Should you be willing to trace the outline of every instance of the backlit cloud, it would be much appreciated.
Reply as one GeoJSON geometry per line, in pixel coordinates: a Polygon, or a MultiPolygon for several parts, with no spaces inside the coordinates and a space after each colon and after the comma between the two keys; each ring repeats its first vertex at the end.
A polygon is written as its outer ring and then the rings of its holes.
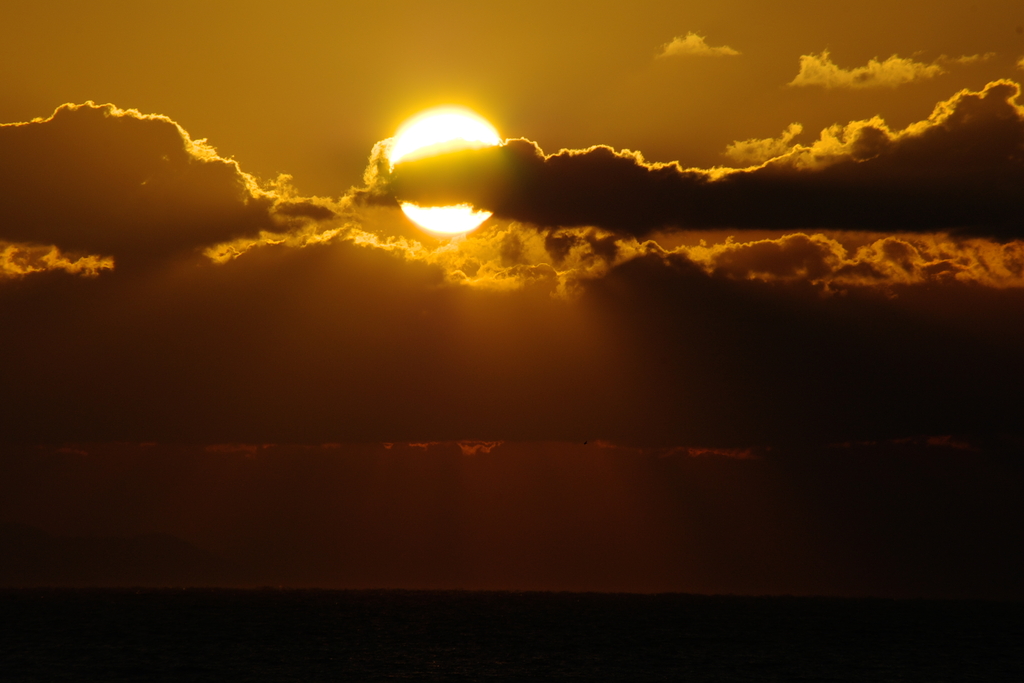
{"type": "Polygon", "coordinates": [[[1001,244],[986,240],[952,240],[938,236],[882,236],[856,248],[847,247],[838,239],[820,234],[796,233],[777,238],[748,241],[732,241],[713,245],[678,249],[674,252],[684,254],[713,274],[742,279],[806,281],[822,284],[829,288],[839,287],[957,282],[979,284],[994,287],[1024,287],[1024,240],[1001,244]]]}
{"type": "Polygon", "coordinates": [[[508,140],[502,147],[460,152],[399,164],[393,174],[376,175],[373,189],[380,201],[394,201],[394,197],[427,205],[470,203],[504,218],[546,226],[595,226],[623,235],[642,237],[662,228],[832,229],[934,233],[943,231],[1008,240],[1024,236],[1019,216],[1019,191],[1024,181],[1024,109],[1016,103],[1021,87],[1012,81],[994,81],[979,92],[963,91],[938,104],[928,118],[894,131],[880,117],[829,127],[810,145],[792,144],[797,130],[791,126],[779,140],[739,142],[734,151],[762,164],[744,169],[688,169],[677,163],[649,163],[639,153],[602,146],[545,154],[536,143],[522,139],[508,140]]]}
{"type": "Polygon", "coordinates": [[[681,56],[736,56],[742,53],[728,46],[709,46],[706,42],[704,37],[689,31],[684,37],[676,37],[671,41],[662,46],[657,58],[663,58],[681,56]]]}
{"type": "Polygon", "coordinates": [[[285,176],[266,185],[241,170],[236,161],[219,156],[204,140],[193,140],[181,126],[165,116],[143,114],[109,105],[62,105],[50,118],[0,126],[0,206],[3,212],[0,240],[17,245],[15,252],[6,251],[4,271],[55,269],[91,274],[99,269],[120,268],[156,258],[191,254],[207,246],[242,237],[300,232],[302,227],[334,215],[325,201],[293,198],[285,176]],[[87,258],[60,256],[68,253],[94,255],[87,258]],[[25,260],[26,254],[51,254],[25,260]],[[22,265],[9,265],[18,257],[22,265]]]}
{"type": "Polygon", "coordinates": [[[104,257],[92,255],[69,256],[54,246],[15,244],[0,241],[0,279],[21,277],[28,274],[53,270],[58,270],[73,274],[89,277],[94,277],[104,270],[114,269],[114,261],[112,257],[104,257]]]}
{"type": "Polygon", "coordinates": [[[1022,119],[1016,83],[1001,81],[940,103],[929,118],[896,131],[877,118],[828,129],[804,145],[793,125],[778,139],[736,143],[752,166],[745,169],[688,169],[601,146],[546,155],[530,140],[399,164],[393,174],[371,163],[367,185],[336,199],[304,197],[283,179],[263,184],[189,137],[173,121],[89,105],[63,108],[55,118],[0,130],[18,143],[3,164],[19,193],[4,187],[4,268],[19,281],[0,283],[6,374],[0,395],[0,433],[18,442],[179,441],[210,444],[459,442],[458,451],[483,455],[499,441],[547,439],[735,450],[789,440],[836,442],[1005,428],[1020,418],[991,388],[1024,375],[1019,356],[1024,330],[1009,323],[1024,295],[1019,213],[1022,119]],[[404,192],[442,199],[463,193],[500,214],[476,232],[454,239],[434,239],[411,226],[394,204],[404,192]],[[87,228],[72,230],[61,222],[73,218],[87,228]],[[54,174],[31,168],[37,158],[54,174]],[[97,277],[65,277],[53,269],[97,277]]]}
{"type": "Polygon", "coordinates": [[[660,236],[644,241],[594,229],[570,228],[543,230],[527,225],[515,225],[499,230],[484,230],[434,250],[406,239],[383,240],[377,236],[354,230],[343,238],[366,247],[387,251],[404,259],[442,268],[447,282],[493,290],[510,291],[527,287],[540,287],[557,296],[573,298],[585,289],[587,281],[605,276],[614,266],[653,254],[687,258],[710,275],[746,280],[802,282],[815,284],[827,291],[855,287],[884,287],[959,282],[998,288],[1024,287],[1024,241],[999,242],[985,239],[956,239],[941,235],[856,235],[854,239],[844,241],[842,233],[792,233],[770,238],[742,239],[667,248],[658,243],[660,236]]]}
{"type": "Polygon", "coordinates": [[[915,81],[927,79],[944,73],[944,69],[936,63],[927,64],[893,55],[882,62],[872,58],[866,66],[844,69],[835,64],[827,50],[817,54],[801,55],[799,73],[788,85],[796,87],[815,86],[830,88],[861,88],[894,87],[915,81]]]}
{"type": "MultiPolygon", "coordinates": [[[[7,169],[49,155],[49,165],[65,169],[99,164],[84,145],[70,146],[65,164],[51,140],[58,124],[83,137],[103,129],[112,158],[128,168],[110,164],[82,174],[82,202],[64,202],[56,219],[25,221],[17,202],[8,201],[12,218],[3,225],[2,275],[13,278],[50,269],[93,277],[116,267],[118,260],[182,253],[224,264],[258,246],[297,247],[341,241],[440,270],[447,283],[507,291],[536,286],[558,296],[576,296],[586,282],[631,259],[654,253],[683,255],[708,272],[743,279],[803,279],[827,288],[922,283],[947,278],[999,287],[1019,287],[1021,277],[1014,190],[1021,177],[1022,119],[1017,84],[1000,80],[977,94],[966,90],[939,104],[929,118],[895,131],[878,118],[831,126],[808,144],[795,142],[803,127],[794,123],[778,138],[739,140],[726,150],[733,159],[752,165],[745,169],[683,169],[678,163],[650,164],[640,154],[601,147],[544,155],[534,143],[515,139],[493,152],[500,162],[463,157],[420,182],[416,165],[437,168],[438,160],[403,164],[395,176],[371,163],[367,187],[337,199],[303,198],[284,178],[261,184],[169,119],[94,105],[65,106],[52,118],[0,129],[3,136],[35,128],[35,144],[12,145],[7,169]],[[431,182],[443,194],[480,191],[473,203],[491,202],[510,223],[499,223],[456,240],[431,240],[394,229],[403,219],[373,205],[393,203],[395,192],[433,192],[431,182]],[[659,230],[676,227],[709,230],[727,227],[786,230],[791,234],[693,247],[665,247],[648,239],[659,230]],[[835,228],[880,233],[891,231],[922,234],[849,241],[820,231],[835,228]],[[174,178],[173,191],[133,198],[129,190],[168,182],[160,173],[174,178]],[[180,240],[142,246],[154,225],[180,240]],[[208,203],[191,204],[211,168],[217,181],[202,186],[208,203]],[[391,216],[389,228],[373,228],[373,210],[391,216]],[[66,231],[62,220],[73,216],[90,230],[66,231]],[[971,239],[942,237],[943,231],[977,236],[971,239]],[[1010,242],[1006,245],[982,239],[987,234],[1010,242]],[[125,224],[126,202],[133,222],[125,224]]],[[[57,195],[59,179],[33,171],[19,179],[22,198],[57,195]]]]}

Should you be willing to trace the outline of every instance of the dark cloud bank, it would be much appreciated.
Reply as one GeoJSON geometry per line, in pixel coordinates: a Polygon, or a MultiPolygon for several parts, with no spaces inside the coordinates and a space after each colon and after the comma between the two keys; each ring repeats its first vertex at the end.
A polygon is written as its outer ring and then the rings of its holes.
{"type": "MultiPolygon", "coordinates": [[[[543,243],[555,265],[577,246],[607,263],[602,276],[580,280],[576,299],[557,299],[539,285],[502,292],[446,284],[440,267],[346,239],[294,242],[286,236],[313,229],[332,236],[340,203],[296,197],[281,186],[263,186],[168,119],[90,105],[62,107],[52,119],[3,127],[2,238],[14,243],[111,254],[117,265],[89,279],[52,271],[0,281],[6,380],[0,390],[4,440],[37,442],[86,441],[290,442],[486,439],[608,439],[635,444],[729,446],[898,438],[915,435],[1019,433],[1017,406],[1004,392],[1024,377],[1024,289],[964,280],[956,257],[930,266],[933,276],[919,284],[823,289],[816,279],[829,268],[841,270],[828,240],[797,235],[719,248],[710,268],[684,252],[649,249],[622,261],[614,236],[548,234],[543,243]],[[221,265],[200,256],[198,250],[235,237],[265,244],[221,265]]],[[[876,128],[859,128],[848,148],[873,139],[878,154],[837,161],[816,170],[773,164],[710,181],[672,166],[650,167],[602,148],[541,158],[532,151],[509,174],[519,198],[508,211],[555,212],[551,223],[590,221],[641,233],[663,223],[665,206],[688,206],[676,192],[710,208],[716,187],[746,188],[743,201],[716,200],[713,206],[768,222],[799,219],[801,208],[763,210],[760,177],[806,188],[816,174],[865,198],[859,208],[840,201],[831,216],[860,215],[873,230],[896,220],[872,199],[883,181],[929,189],[937,206],[960,200],[958,215],[974,215],[979,199],[956,184],[986,185],[994,213],[972,224],[1007,237],[1019,207],[1010,207],[1006,186],[1020,181],[1022,118],[1009,102],[1017,87],[999,82],[980,94],[961,93],[940,107],[921,131],[879,143],[876,128]],[[639,217],[627,225],[626,210],[639,207],[639,217]]],[[[525,234],[512,229],[502,240],[497,258],[506,266],[553,270],[523,260],[525,234]]],[[[895,241],[877,248],[895,270],[917,268],[909,244],[895,241]]],[[[472,154],[495,154],[509,164],[530,144],[515,141],[500,149],[459,156],[476,173],[472,154]]],[[[852,273],[871,268],[863,264],[842,266],[852,273]]]]}
{"type": "Polygon", "coordinates": [[[1020,432],[1019,411],[1011,389],[1024,378],[1022,357],[1024,292],[951,284],[826,296],[810,285],[740,281],[709,275],[683,258],[632,260],[590,284],[577,302],[552,301],[546,290],[500,294],[444,285],[436,268],[405,263],[389,255],[344,243],[298,250],[271,248],[222,266],[183,265],[145,276],[114,275],[82,280],[58,272],[37,275],[0,290],[5,322],[0,338],[7,365],[0,395],[0,426],[5,440],[41,442],[84,441],[295,442],[606,438],[625,443],[726,446],[896,438],[916,435],[1020,432]]]}
{"type": "MultiPolygon", "coordinates": [[[[466,186],[484,206],[543,226],[596,224],[619,234],[548,232],[541,241],[556,266],[578,247],[607,267],[578,282],[575,297],[556,297],[542,278],[504,291],[453,284],[443,267],[336,233],[345,202],[302,198],[256,181],[166,119],[89,106],[62,108],[52,120],[0,128],[0,234],[7,271],[0,281],[0,483],[0,519],[71,537],[168,533],[262,572],[258,580],[296,585],[542,588],[1020,596],[1021,440],[1019,388],[1024,384],[1024,289],[960,278],[956,257],[934,264],[927,279],[867,286],[823,286],[816,275],[835,261],[826,238],[785,234],[721,250],[712,268],[683,252],[626,243],[667,223],[795,228],[808,223],[865,229],[955,230],[1007,240],[1019,234],[1020,124],[1010,85],[997,84],[981,94],[959,96],[918,135],[879,137],[878,126],[856,130],[846,157],[815,165],[806,148],[754,170],[713,176],[656,166],[602,148],[544,158],[524,140],[462,160],[489,182],[466,186]],[[76,269],[54,251],[111,257],[110,265],[76,269]],[[215,264],[200,251],[233,239],[240,255],[215,264]],[[474,452],[450,444],[468,439],[515,443],[474,452]]],[[[497,264],[543,274],[554,269],[525,257],[528,228],[514,226],[498,236],[497,264]]],[[[431,163],[446,183],[458,170],[441,160],[405,166],[390,180],[400,193],[434,193],[432,181],[412,182],[431,163]]],[[[907,241],[879,241],[893,267],[914,268],[907,241]]],[[[74,543],[43,540],[59,555],[74,543]]],[[[359,196],[386,190],[384,176],[359,196]]]]}

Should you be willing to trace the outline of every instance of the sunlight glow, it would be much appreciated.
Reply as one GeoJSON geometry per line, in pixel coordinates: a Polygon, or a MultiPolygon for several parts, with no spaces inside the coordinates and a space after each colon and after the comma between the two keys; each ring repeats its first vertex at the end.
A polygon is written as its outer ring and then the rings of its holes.
{"type": "Polygon", "coordinates": [[[407,202],[402,202],[400,206],[405,215],[422,227],[430,231],[445,234],[459,234],[474,230],[493,214],[487,211],[478,211],[471,205],[465,204],[437,207],[423,207],[407,202]]]}

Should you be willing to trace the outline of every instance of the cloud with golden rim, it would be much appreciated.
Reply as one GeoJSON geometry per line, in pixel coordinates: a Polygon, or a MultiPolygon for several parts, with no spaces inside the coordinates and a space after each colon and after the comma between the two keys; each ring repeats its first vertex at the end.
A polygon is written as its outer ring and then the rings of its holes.
{"type": "MultiPolygon", "coordinates": [[[[102,220],[114,220],[123,184],[91,183],[89,203],[65,210],[97,227],[119,265],[88,278],[36,272],[0,285],[6,372],[0,391],[0,432],[9,440],[66,442],[167,441],[213,444],[334,443],[464,443],[450,449],[486,455],[488,445],[510,440],[550,439],[733,449],[791,439],[836,441],[964,432],[1017,424],[1019,412],[989,388],[1024,376],[1020,353],[1024,329],[1015,323],[1023,298],[1021,241],[879,229],[854,231],[797,228],[789,221],[768,236],[704,227],[689,234],[622,221],[565,225],[503,219],[461,238],[440,240],[401,226],[402,214],[380,198],[394,198],[396,176],[380,175],[370,187],[335,200],[303,197],[281,180],[247,193],[260,212],[221,250],[209,251],[217,236],[237,234],[208,215],[207,229],[148,257],[129,240],[104,236],[102,220]]],[[[1004,83],[953,97],[917,128],[894,131],[870,122],[834,134],[813,151],[797,146],[752,170],[683,169],[677,164],[651,165],[637,154],[597,148],[546,156],[530,141],[508,142],[530,162],[503,187],[531,210],[578,216],[573,200],[597,188],[625,199],[671,199],[681,177],[699,181],[688,197],[718,211],[734,202],[755,217],[767,193],[754,184],[702,199],[706,186],[732,176],[803,183],[781,219],[815,198],[815,178],[847,166],[886,177],[873,163],[889,158],[888,176],[903,180],[918,164],[948,172],[933,160],[949,148],[988,182],[1002,157],[1013,181],[1016,85],[1004,83]],[[548,188],[523,182],[540,178],[557,180],[548,188]]],[[[241,206],[237,172],[228,167],[208,206],[241,206]]],[[[865,203],[885,184],[858,183],[848,170],[831,182],[852,184],[865,203]]],[[[160,142],[134,163],[158,165],[169,145],[160,142]]],[[[133,215],[152,218],[164,204],[146,196],[133,215]]],[[[30,236],[62,243],[57,229],[40,223],[30,236]]],[[[144,141],[168,126],[141,122],[144,141]]],[[[186,175],[205,164],[185,158],[177,168],[186,175]]],[[[37,178],[39,197],[54,191],[49,178],[37,178]]],[[[97,168],[114,180],[127,171],[97,168]]],[[[80,151],[65,143],[65,154],[74,161],[80,151]]],[[[174,148],[184,139],[171,127],[174,148]]]]}
{"type": "Polygon", "coordinates": [[[706,43],[705,37],[689,31],[685,36],[677,36],[671,41],[662,46],[657,56],[659,58],[701,56],[717,57],[728,56],[739,56],[740,52],[728,46],[711,46],[706,43]]]}
{"type": "Polygon", "coordinates": [[[0,239],[5,243],[4,273],[54,269],[90,275],[104,269],[128,267],[150,261],[191,254],[210,246],[250,236],[290,235],[293,240],[309,225],[323,226],[339,208],[324,199],[296,197],[285,176],[265,184],[241,170],[237,162],[221,156],[204,140],[194,140],[182,127],[167,117],[90,103],[62,105],[48,118],[0,126],[0,205],[3,211],[0,239]]]}
{"type": "Polygon", "coordinates": [[[680,163],[648,163],[640,153],[603,146],[545,154],[535,142],[513,138],[498,148],[457,152],[396,165],[393,174],[376,176],[376,197],[440,205],[470,203],[504,218],[545,227],[591,226],[639,238],[665,228],[695,229],[738,228],[785,230],[830,229],[932,233],[941,232],[1009,240],[1024,237],[1019,215],[1019,192],[1024,180],[1024,109],[1017,102],[1021,86],[1002,79],[977,92],[964,90],[937,104],[929,117],[894,131],[879,117],[829,127],[810,145],[791,144],[796,133],[792,126],[780,140],[741,143],[744,155],[755,160],[770,156],[759,165],[741,169],[686,169],[680,163]]]}
{"type": "Polygon", "coordinates": [[[737,279],[755,279],[765,281],[802,281],[820,284],[827,289],[840,289],[853,286],[888,286],[961,282],[1000,288],[1024,288],[1024,240],[1001,244],[987,240],[956,240],[938,235],[877,237],[860,246],[848,247],[839,239],[821,234],[796,233],[774,238],[746,241],[729,241],[709,246],[681,247],[672,252],[685,255],[711,274],[737,279]]]}
{"type": "Polygon", "coordinates": [[[13,182],[7,186],[1,273],[8,279],[53,269],[82,276],[99,276],[118,267],[176,255],[224,264],[259,247],[292,248],[343,242],[437,270],[446,283],[490,290],[540,289],[559,297],[578,297],[587,283],[630,260],[662,253],[685,257],[707,273],[737,279],[812,282],[827,289],[935,282],[944,278],[1002,288],[1019,286],[1021,278],[1015,191],[1021,181],[1022,117],[1017,84],[998,80],[979,92],[963,91],[937,106],[930,117],[896,131],[878,117],[829,127],[812,142],[797,143],[803,127],[793,123],[777,138],[736,141],[726,152],[746,169],[699,169],[647,162],[641,154],[602,146],[547,155],[529,140],[509,140],[504,147],[400,164],[394,172],[371,158],[365,185],[337,199],[303,197],[284,176],[267,183],[259,181],[166,117],[146,116],[107,105],[66,105],[51,118],[0,128],[14,152],[2,162],[13,182]],[[402,220],[391,215],[391,227],[373,227],[372,212],[388,212],[398,194],[432,192],[431,182],[445,194],[479,191],[472,202],[497,206],[504,220],[455,240],[438,240],[393,228],[402,220]],[[682,228],[701,231],[740,228],[783,230],[783,235],[693,247],[663,247],[658,232],[682,228]],[[34,159],[57,175],[30,170],[17,179],[14,169],[27,168],[34,159]],[[848,241],[834,230],[853,230],[876,236],[848,241]],[[25,198],[61,197],[50,206],[25,198]],[[433,168],[425,181],[417,176],[419,166],[433,168]],[[104,141],[106,157],[90,138],[94,134],[104,141]],[[66,228],[72,220],[89,229],[66,228]]]}

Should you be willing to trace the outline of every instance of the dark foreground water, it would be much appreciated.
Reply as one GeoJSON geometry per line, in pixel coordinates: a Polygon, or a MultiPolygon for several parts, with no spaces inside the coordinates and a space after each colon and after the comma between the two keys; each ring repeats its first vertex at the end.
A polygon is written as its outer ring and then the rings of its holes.
{"type": "Polygon", "coordinates": [[[0,590],[0,681],[232,681],[441,680],[838,681],[1024,681],[1024,603],[914,601],[549,593],[273,590],[0,590]]]}

